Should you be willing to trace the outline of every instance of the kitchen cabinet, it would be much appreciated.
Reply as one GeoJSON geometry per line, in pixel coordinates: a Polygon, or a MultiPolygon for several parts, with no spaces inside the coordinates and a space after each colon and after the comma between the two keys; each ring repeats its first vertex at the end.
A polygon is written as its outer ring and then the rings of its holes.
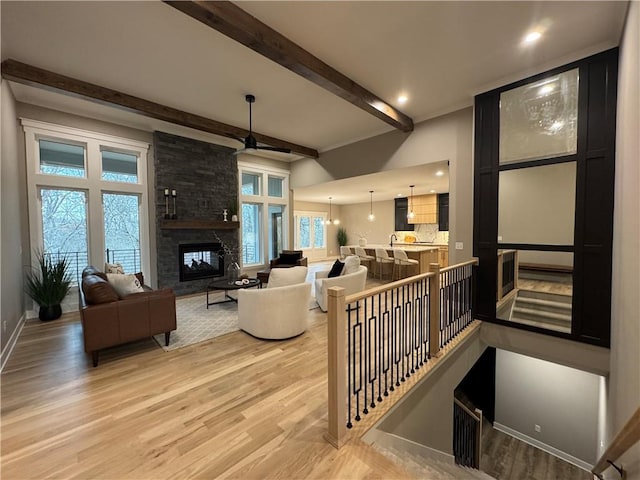
{"type": "Polygon", "coordinates": [[[438,194],[438,217],[439,231],[449,231],[449,193],[445,193],[443,194],[438,194]]]}
{"type": "Polygon", "coordinates": [[[412,209],[414,213],[414,217],[408,220],[409,223],[414,224],[433,224],[437,223],[437,194],[430,194],[428,195],[422,195],[414,196],[412,200],[412,209]]]}
{"type": "Polygon", "coordinates": [[[414,225],[407,222],[408,206],[408,198],[395,198],[395,231],[414,231],[414,225]]]}

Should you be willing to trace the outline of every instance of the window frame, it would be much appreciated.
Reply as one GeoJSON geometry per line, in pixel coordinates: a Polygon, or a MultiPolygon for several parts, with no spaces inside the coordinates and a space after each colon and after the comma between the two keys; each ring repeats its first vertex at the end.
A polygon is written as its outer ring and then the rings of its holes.
{"type": "Polygon", "coordinates": [[[30,246],[33,252],[43,246],[42,202],[39,193],[41,188],[54,188],[85,191],[87,202],[87,234],[88,238],[87,253],[88,262],[101,268],[105,261],[105,247],[102,193],[114,193],[131,194],[139,196],[140,259],[142,272],[150,272],[149,229],[147,171],[149,143],[124,138],[101,133],[24,118],[20,118],[25,137],[25,156],[27,175],[27,188],[29,208],[30,246]],[[85,150],[85,177],[64,176],[42,173],[40,169],[40,154],[39,143],[41,139],[84,146],[85,150]],[[102,180],[102,157],[101,152],[103,148],[135,155],[138,159],[138,183],[133,183],[102,180]]]}
{"type": "MultiPolygon", "coordinates": [[[[270,205],[278,205],[283,207],[283,216],[286,220],[283,224],[283,249],[289,248],[291,215],[289,185],[289,171],[246,161],[238,161],[239,212],[242,212],[242,204],[261,204],[259,221],[261,229],[259,263],[242,264],[241,267],[261,267],[269,264],[269,253],[270,224],[268,214],[270,205]],[[242,193],[242,176],[245,173],[259,176],[259,195],[242,193]],[[283,182],[282,189],[283,197],[268,196],[268,180],[269,176],[282,178],[283,182]]],[[[242,222],[239,234],[239,244],[243,246],[243,231],[242,222]]],[[[240,255],[242,262],[244,255],[240,255]]]]}

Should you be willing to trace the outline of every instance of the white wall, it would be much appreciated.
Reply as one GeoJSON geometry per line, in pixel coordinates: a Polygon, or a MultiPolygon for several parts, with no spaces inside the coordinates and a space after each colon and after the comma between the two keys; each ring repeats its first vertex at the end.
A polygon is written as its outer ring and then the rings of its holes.
{"type": "Polygon", "coordinates": [[[390,240],[390,235],[394,232],[395,218],[395,209],[394,200],[387,201],[373,202],[373,212],[376,218],[371,223],[368,219],[371,205],[368,203],[345,205],[341,207],[342,216],[341,221],[341,225],[347,229],[349,245],[357,245],[361,235],[366,238],[368,244],[388,244],[390,240]]]}
{"type": "MultiPolygon", "coordinates": [[[[612,297],[611,375],[609,381],[609,439],[618,432],[640,404],[640,260],[640,161],[640,45],[640,2],[634,1],[630,5],[621,47],[618,94],[614,227],[612,297]]],[[[640,480],[640,443],[636,444],[620,461],[628,472],[627,480],[640,480]]],[[[618,478],[614,471],[610,478],[618,478]]]]}
{"type": "Polygon", "coordinates": [[[304,159],[291,164],[291,184],[293,188],[324,183],[335,180],[389,170],[450,160],[450,196],[449,264],[468,260],[472,256],[473,190],[472,141],[472,109],[468,108],[450,114],[416,124],[413,132],[405,133],[394,131],[322,153],[319,159],[304,159]],[[454,250],[456,242],[463,242],[463,250],[454,250]]]}
{"type": "Polygon", "coordinates": [[[0,329],[0,339],[1,365],[5,362],[13,342],[23,320],[25,297],[23,290],[23,265],[28,264],[23,258],[23,251],[28,249],[28,236],[26,222],[26,175],[24,163],[24,141],[21,136],[17,118],[15,98],[7,81],[2,79],[0,85],[1,134],[1,167],[0,171],[1,187],[0,197],[1,237],[0,267],[1,273],[0,287],[1,297],[0,304],[2,325],[0,329]]]}
{"type": "Polygon", "coordinates": [[[590,465],[596,464],[597,455],[599,398],[600,392],[600,376],[565,366],[503,350],[498,349],[496,359],[496,390],[495,423],[532,439],[540,445],[546,445],[568,454],[590,465]],[[540,432],[535,432],[535,425],[540,425],[540,432]]]}
{"type": "Polygon", "coordinates": [[[476,333],[464,341],[463,345],[454,352],[448,354],[433,372],[420,384],[412,389],[411,393],[402,398],[399,404],[393,408],[391,412],[387,414],[377,427],[384,432],[391,433],[436,450],[453,455],[453,417],[454,391],[457,386],[483,353],[487,346],[476,333]]]}

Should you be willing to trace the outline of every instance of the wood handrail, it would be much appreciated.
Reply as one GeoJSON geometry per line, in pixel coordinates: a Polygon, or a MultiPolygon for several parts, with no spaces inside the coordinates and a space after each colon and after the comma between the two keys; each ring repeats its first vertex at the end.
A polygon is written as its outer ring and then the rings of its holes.
{"type": "Polygon", "coordinates": [[[430,272],[406,278],[382,285],[347,296],[345,301],[347,305],[368,297],[409,284],[414,283],[424,278],[434,277],[436,273],[430,272]]]}
{"type": "Polygon", "coordinates": [[[615,437],[609,446],[592,469],[592,473],[600,478],[602,473],[610,466],[610,463],[616,462],[624,453],[640,440],[640,406],[629,419],[615,437]]]}
{"type": "Polygon", "coordinates": [[[454,398],[454,403],[458,405],[460,407],[469,415],[477,421],[480,422],[480,419],[477,414],[473,412],[461,402],[456,398],[454,398]]]}
{"type": "Polygon", "coordinates": [[[448,272],[457,268],[463,267],[469,265],[478,265],[480,261],[476,258],[473,259],[465,262],[464,262],[453,265],[440,269],[440,273],[448,272]]]}

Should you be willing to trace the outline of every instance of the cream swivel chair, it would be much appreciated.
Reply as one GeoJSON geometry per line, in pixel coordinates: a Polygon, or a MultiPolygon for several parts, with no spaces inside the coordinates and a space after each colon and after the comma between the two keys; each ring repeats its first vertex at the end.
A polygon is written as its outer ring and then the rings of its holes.
{"type": "Polygon", "coordinates": [[[375,258],[377,267],[379,274],[379,279],[382,280],[382,276],[384,271],[385,265],[390,265],[391,270],[390,274],[393,275],[393,269],[394,259],[389,256],[386,249],[377,247],[379,248],[375,248],[375,258]]]}
{"type": "Polygon", "coordinates": [[[419,260],[409,259],[405,251],[401,249],[393,249],[394,263],[394,271],[392,277],[395,278],[402,278],[406,277],[407,267],[413,267],[419,265],[419,260]],[[405,275],[401,275],[401,273],[403,266],[404,268],[405,275]]]}
{"type": "Polygon", "coordinates": [[[354,247],[355,253],[360,259],[361,263],[368,267],[368,270],[372,272],[375,276],[374,272],[372,268],[374,265],[375,257],[367,254],[363,247],[354,247]]]}
{"type": "Polygon", "coordinates": [[[352,253],[350,247],[344,246],[340,246],[340,255],[342,260],[348,256],[352,255],[352,253]]]}
{"type": "Polygon", "coordinates": [[[271,271],[267,288],[257,289],[238,289],[238,322],[241,329],[255,337],[263,339],[277,340],[290,338],[302,334],[308,327],[308,321],[311,284],[305,282],[308,267],[297,266],[289,268],[276,268],[271,271]]]}
{"type": "Polygon", "coordinates": [[[327,311],[328,303],[328,289],[332,287],[343,287],[345,296],[361,292],[365,289],[367,276],[367,267],[359,264],[359,260],[357,256],[350,256],[345,259],[345,265],[340,276],[329,277],[329,271],[318,271],[315,275],[315,290],[317,303],[322,311],[327,311]]]}

